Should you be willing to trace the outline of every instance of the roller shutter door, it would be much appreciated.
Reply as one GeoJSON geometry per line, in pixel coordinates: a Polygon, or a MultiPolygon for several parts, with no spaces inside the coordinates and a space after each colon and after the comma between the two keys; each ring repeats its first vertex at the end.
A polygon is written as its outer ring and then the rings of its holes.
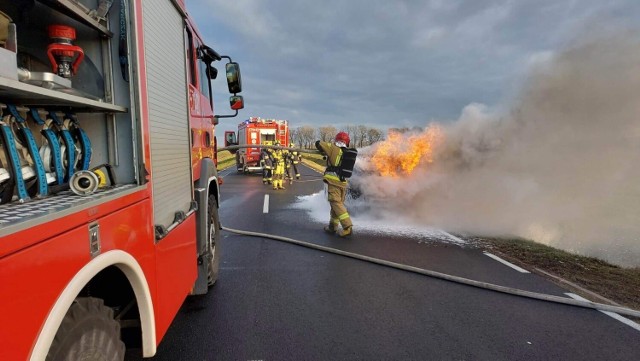
{"type": "Polygon", "coordinates": [[[144,0],[143,8],[144,42],[150,129],[151,165],[154,205],[154,224],[168,227],[172,222],[177,211],[188,212],[192,197],[192,188],[188,113],[187,104],[187,96],[186,61],[183,19],[169,0],[144,0]]]}

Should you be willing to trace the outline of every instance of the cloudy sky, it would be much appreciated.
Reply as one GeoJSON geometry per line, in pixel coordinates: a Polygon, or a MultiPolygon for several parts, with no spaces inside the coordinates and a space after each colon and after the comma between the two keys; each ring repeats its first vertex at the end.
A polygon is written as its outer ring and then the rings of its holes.
{"type": "MultiPolygon", "coordinates": [[[[548,59],[586,33],[609,27],[639,27],[640,1],[632,0],[331,0],[315,1],[283,0],[188,0],[187,5],[207,43],[220,53],[229,55],[241,65],[246,106],[239,117],[222,120],[219,130],[235,129],[239,122],[251,116],[288,119],[293,126],[364,124],[381,128],[426,125],[430,120],[455,121],[466,104],[477,103],[498,106],[515,97],[530,68],[548,59]]],[[[224,76],[214,82],[218,113],[229,113],[224,76]]]]}

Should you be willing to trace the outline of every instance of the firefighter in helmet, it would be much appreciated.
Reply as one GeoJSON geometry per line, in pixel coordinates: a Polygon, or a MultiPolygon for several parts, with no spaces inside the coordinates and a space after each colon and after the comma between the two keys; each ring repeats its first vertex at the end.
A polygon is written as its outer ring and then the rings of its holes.
{"type": "MultiPolygon", "coordinates": [[[[273,180],[272,174],[273,172],[273,160],[271,155],[272,153],[270,149],[266,148],[262,148],[260,155],[260,163],[263,169],[263,184],[271,184],[273,180]]],[[[271,145],[272,141],[263,141],[262,145],[271,145]]]]}
{"type": "Polygon", "coordinates": [[[352,222],[349,214],[344,204],[347,186],[347,180],[337,175],[337,167],[340,163],[342,156],[342,147],[348,147],[350,142],[349,135],[345,132],[338,132],[333,143],[325,142],[319,140],[315,142],[316,147],[327,159],[327,165],[323,177],[323,181],[327,184],[328,198],[331,208],[329,225],[324,227],[325,231],[332,234],[338,232],[338,236],[345,237],[352,235],[352,222]],[[341,225],[342,229],[338,231],[338,225],[341,225]]]}
{"type": "MultiPolygon", "coordinates": [[[[273,190],[280,189],[285,189],[283,185],[284,174],[285,170],[285,160],[283,152],[279,149],[272,150],[273,166],[273,190]]],[[[273,145],[279,146],[280,144],[277,140],[273,145]]]]}
{"type": "Polygon", "coordinates": [[[293,183],[293,178],[290,173],[291,163],[291,154],[288,149],[283,149],[281,150],[283,159],[284,167],[284,180],[291,184],[293,183]]]}
{"type": "MultiPolygon", "coordinates": [[[[290,160],[293,170],[294,170],[296,179],[300,180],[300,174],[297,167],[301,159],[301,157],[300,153],[296,150],[292,150],[290,153],[290,160]]],[[[290,146],[291,148],[295,148],[295,144],[291,142],[290,146]]],[[[290,177],[293,178],[293,176],[290,177]]]]}

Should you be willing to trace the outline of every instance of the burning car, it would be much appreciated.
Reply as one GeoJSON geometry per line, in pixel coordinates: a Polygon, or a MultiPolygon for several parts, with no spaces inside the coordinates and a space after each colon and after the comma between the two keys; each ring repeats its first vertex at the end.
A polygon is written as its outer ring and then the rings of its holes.
{"type": "Polygon", "coordinates": [[[388,133],[387,139],[360,150],[355,166],[348,191],[348,196],[353,199],[357,199],[361,197],[378,198],[382,195],[374,189],[372,193],[370,184],[378,179],[408,177],[412,175],[418,166],[425,166],[434,162],[435,151],[444,139],[444,133],[440,126],[432,125],[418,133],[404,133],[392,131],[388,133]]]}

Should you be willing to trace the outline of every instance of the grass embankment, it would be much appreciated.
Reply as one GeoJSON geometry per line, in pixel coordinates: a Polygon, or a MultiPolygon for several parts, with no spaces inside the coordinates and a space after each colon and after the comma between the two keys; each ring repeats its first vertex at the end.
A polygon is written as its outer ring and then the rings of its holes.
{"type": "Polygon", "coordinates": [[[303,163],[310,167],[314,169],[323,172],[326,167],[326,160],[323,159],[322,155],[318,154],[313,154],[303,153],[302,155],[303,159],[303,163]]]}
{"type": "Polygon", "coordinates": [[[632,268],[624,268],[616,266],[595,258],[580,256],[551,247],[527,240],[497,239],[476,239],[482,247],[512,262],[549,278],[567,288],[595,302],[610,303],[580,289],[585,289],[623,306],[640,310],[640,267],[632,268]]]}
{"type": "Polygon", "coordinates": [[[235,155],[232,154],[228,151],[221,151],[217,153],[218,161],[217,170],[220,171],[225,169],[233,165],[235,165],[235,155]]]}

